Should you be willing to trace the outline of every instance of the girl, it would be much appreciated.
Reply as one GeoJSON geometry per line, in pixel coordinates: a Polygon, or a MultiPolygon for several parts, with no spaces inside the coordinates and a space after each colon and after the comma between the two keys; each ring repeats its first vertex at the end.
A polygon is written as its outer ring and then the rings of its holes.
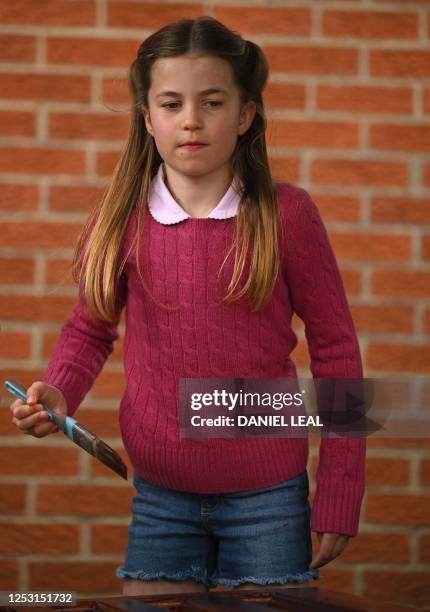
{"type": "Polygon", "coordinates": [[[275,183],[270,174],[265,141],[266,120],[261,96],[268,77],[268,65],[261,48],[206,16],[173,22],[146,38],[130,68],[130,83],[134,101],[129,136],[109,188],[84,230],[76,250],[74,268],[80,287],[79,299],[58,340],[43,380],[29,386],[26,405],[17,399],[11,406],[15,425],[38,438],[55,430],[38,402],[73,416],[112,350],[122,309],[126,309],[124,359],[126,382],[119,418],[124,444],[134,468],[135,489],[125,563],[115,572],[124,582],[124,595],[204,590],[219,584],[237,588],[304,582],[319,575],[317,568],[337,557],[357,530],[364,485],[364,439],[324,438],[321,443],[316,495],[310,515],[307,471],[308,439],[259,437],[188,439],[180,438],[178,411],[180,378],[297,378],[296,368],[289,356],[298,342],[290,323],[294,311],[305,323],[313,377],[362,377],[362,366],[358,342],[338,267],[317,207],[305,190],[290,183],[275,183]],[[319,548],[312,560],[310,529],[318,533],[319,548]]]}

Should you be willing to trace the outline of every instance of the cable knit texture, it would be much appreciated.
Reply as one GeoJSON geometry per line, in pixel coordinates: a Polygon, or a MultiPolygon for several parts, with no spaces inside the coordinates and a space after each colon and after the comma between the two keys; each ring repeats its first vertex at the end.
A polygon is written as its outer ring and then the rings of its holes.
{"type": "MultiPolygon", "coordinates": [[[[247,296],[227,306],[223,301],[234,268],[231,256],[218,279],[218,271],[232,241],[235,219],[189,218],[175,224],[163,225],[146,212],[139,256],[148,291],[144,289],[138,275],[133,247],[118,285],[118,316],[125,305],[124,361],[126,389],[121,401],[119,418],[124,444],[134,468],[143,478],[165,487],[200,493],[217,493],[249,490],[272,485],[295,476],[306,468],[308,457],[307,438],[273,438],[267,437],[190,439],[180,438],[178,414],[180,378],[260,378],[297,377],[296,367],[290,356],[298,341],[290,322],[294,311],[303,320],[311,359],[311,372],[315,378],[362,377],[362,366],[359,346],[339,269],[324,225],[316,205],[305,190],[290,183],[278,183],[281,223],[280,242],[281,268],[271,299],[263,309],[251,313],[247,296]]],[[[321,442],[316,494],[312,505],[311,526],[314,531],[356,535],[364,486],[365,438],[323,438],[321,442]]],[[[72,313],[63,327],[46,372],[44,381],[61,389],[67,401],[69,415],[73,415],[93,384],[118,337],[117,326],[91,319],[81,293],[72,313]]],[[[129,249],[136,227],[136,215],[132,212],[122,248],[129,249]]]]}

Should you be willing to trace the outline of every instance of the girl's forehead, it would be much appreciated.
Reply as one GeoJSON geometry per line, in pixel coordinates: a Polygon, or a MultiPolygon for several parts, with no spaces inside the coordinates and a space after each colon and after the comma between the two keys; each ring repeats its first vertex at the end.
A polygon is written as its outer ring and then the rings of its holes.
{"type": "Polygon", "coordinates": [[[158,89],[159,86],[175,83],[184,85],[194,81],[199,83],[199,85],[207,84],[208,87],[233,87],[233,77],[231,68],[227,61],[219,57],[204,55],[183,55],[175,57],[160,58],[155,61],[151,68],[151,83],[152,87],[158,89]]]}

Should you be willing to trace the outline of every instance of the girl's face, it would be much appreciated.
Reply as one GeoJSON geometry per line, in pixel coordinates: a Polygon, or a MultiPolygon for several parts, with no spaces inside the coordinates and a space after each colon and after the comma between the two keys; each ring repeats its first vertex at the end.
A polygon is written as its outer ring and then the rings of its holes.
{"type": "Polygon", "coordinates": [[[236,146],[238,136],[244,133],[251,124],[255,114],[255,103],[240,104],[239,91],[233,80],[233,74],[227,61],[217,57],[184,55],[172,58],[162,58],[155,61],[151,71],[151,85],[148,95],[149,109],[142,108],[147,129],[154,138],[159,153],[166,164],[180,174],[192,177],[203,177],[225,168],[230,172],[230,160],[236,146]],[[203,142],[205,146],[192,148],[182,146],[189,141],[203,142]]]}

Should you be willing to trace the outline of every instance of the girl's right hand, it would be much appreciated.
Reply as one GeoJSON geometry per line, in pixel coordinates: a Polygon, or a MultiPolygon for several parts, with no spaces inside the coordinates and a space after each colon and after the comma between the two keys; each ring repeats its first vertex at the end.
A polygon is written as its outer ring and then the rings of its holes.
{"type": "Polygon", "coordinates": [[[49,420],[48,414],[43,408],[41,404],[45,405],[56,413],[60,414],[67,415],[67,403],[61,391],[54,386],[48,385],[40,381],[33,383],[27,390],[27,403],[17,398],[11,405],[10,409],[13,415],[12,422],[24,433],[40,438],[52,433],[59,431],[58,427],[53,421],[49,420]]]}

